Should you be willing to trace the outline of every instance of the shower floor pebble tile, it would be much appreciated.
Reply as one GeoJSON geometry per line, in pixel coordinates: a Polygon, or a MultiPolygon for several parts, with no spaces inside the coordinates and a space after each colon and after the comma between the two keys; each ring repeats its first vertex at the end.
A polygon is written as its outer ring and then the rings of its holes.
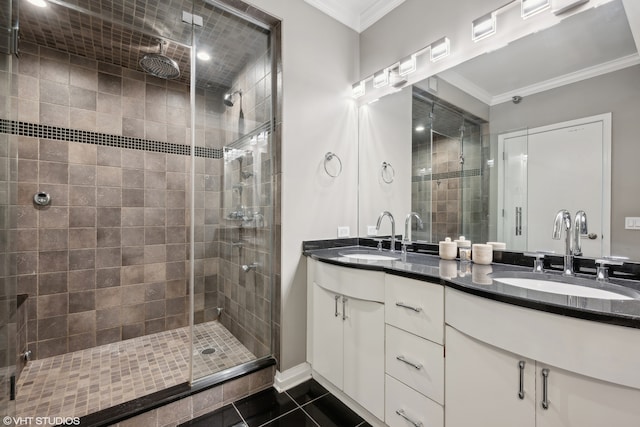
{"type": "MultiPolygon", "coordinates": [[[[23,417],[80,417],[188,381],[190,342],[189,329],[185,327],[44,359],[29,362],[23,371],[17,386],[18,392],[16,406],[17,415],[23,417]]],[[[193,378],[202,377],[256,359],[219,321],[194,325],[193,366],[193,378]],[[214,349],[213,354],[201,354],[204,349],[214,349]]]]}

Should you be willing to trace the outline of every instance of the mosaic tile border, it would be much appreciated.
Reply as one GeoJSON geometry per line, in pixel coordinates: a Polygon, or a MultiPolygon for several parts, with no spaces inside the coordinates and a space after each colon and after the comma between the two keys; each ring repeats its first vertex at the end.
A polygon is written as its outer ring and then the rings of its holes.
{"type": "MultiPolygon", "coordinates": [[[[0,124],[0,133],[31,137],[82,143],[162,153],[191,156],[191,147],[187,145],[122,136],[39,124],[1,119],[0,124]]],[[[222,159],[224,149],[196,146],[194,156],[199,157],[222,159]]],[[[271,127],[268,121],[232,144],[242,141],[248,141],[254,136],[265,132],[269,132],[271,127]]]]}
{"type": "Polygon", "coordinates": [[[421,176],[412,176],[412,182],[425,182],[437,180],[450,179],[455,178],[466,177],[481,176],[482,174],[481,169],[470,169],[468,170],[458,171],[438,173],[434,174],[429,174],[421,176]]]}

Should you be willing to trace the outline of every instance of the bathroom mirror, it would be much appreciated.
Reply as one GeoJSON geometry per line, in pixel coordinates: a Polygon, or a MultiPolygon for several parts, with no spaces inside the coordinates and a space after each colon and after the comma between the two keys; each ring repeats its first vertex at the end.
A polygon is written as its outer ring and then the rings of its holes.
{"type": "MultiPolygon", "coordinates": [[[[638,11],[622,0],[615,0],[568,17],[553,27],[519,39],[500,49],[477,57],[360,108],[359,236],[371,235],[378,216],[382,210],[390,210],[396,218],[396,234],[404,234],[404,218],[410,211],[418,211],[425,221],[425,228],[419,231],[413,223],[413,239],[433,242],[462,234],[477,242],[504,240],[510,250],[564,250],[564,239],[557,241],[551,239],[555,211],[568,209],[573,219],[577,210],[587,211],[590,236],[582,237],[585,256],[618,255],[640,261],[640,230],[625,228],[625,218],[640,216],[640,202],[634,197],[640,147],[636,142],[635,123],[640,114],[640,62],[634,37],[640,39],[640,29],[634,24],[638,11]],[[587,137],[579,133],[594,122],[601,123],[589,131],[600,138],[595,146],[583,145],[587,137]],[[393,182],[384,179],[383,162],[392,164],[395,172],[393,182]],[[574,136],[576,146],[563,145],[574,136]]],[[[378,234],[390,234],[387,221],[378,234]]]]}

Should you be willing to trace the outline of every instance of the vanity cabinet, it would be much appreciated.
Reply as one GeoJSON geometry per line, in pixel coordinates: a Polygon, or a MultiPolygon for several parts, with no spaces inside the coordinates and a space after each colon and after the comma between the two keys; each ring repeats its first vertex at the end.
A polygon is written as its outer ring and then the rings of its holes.
{"type": "Polygon", "coordinates": [[[386,374],[385,413],[385,423],[392,427],[404,427],[413,425],[432,426],[444,426],[444,349],[443,345],[444,329],[444,291],[441,285],[385,274],[385,317],[386,323],[385,370],[386,374]]]}
{"type": "Polygon", "coordinates": [[[313,280],[308,289],[311,303],[309,307],[309,348],[313,370],[329,381],[378,418],[384,419],[384,285],[384,275],[380,273],[343,268],[313,261],[313,280]]]}
{"type": "Polygon", "coordinates": [[[446,347],[446,427],[460,427],[472,425],[548,427],[600,427],[605,425],[628,427],[640,425],[640,384],[634,368],[640,355],[637,343],[640,338],[639,330],[576,319],[505,304],[447,289],[446,294],[447,327],[445,331],[446,347]]]}
{"type": "Polygon", "coordinates": [[[535,362],[487,345],[465,335],[450,327],[446,327],[447,348],[446,361],[446,376],[447,380],[446,397],[446,427],[486,426],[497,427],[535,427],[535,362]]]}

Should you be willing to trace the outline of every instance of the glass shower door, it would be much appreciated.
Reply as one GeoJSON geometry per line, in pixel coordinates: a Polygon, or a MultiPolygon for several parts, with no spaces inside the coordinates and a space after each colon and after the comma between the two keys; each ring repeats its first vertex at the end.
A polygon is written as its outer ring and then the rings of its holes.
{"type": "MultiPolygon", "coordinates": [[[[220,15],[216,22],[205,22],[203,27],[193,26],[193,54],[199,58],[193,61],[192,85],[194,100],[194,197],[192,213],[194,233],[193,260],[194,265],[193,296],[194,317],[192,352],[192,381],[271,355],[271,325],[273,229],[271,114],[272,66],[269,29],[215,2],[208,2],[206,7],[220,9],[220,15]],[[219,43],[224,43],[226,50],[223,55],[219,43]]],[[[193,16],[199,15],[199,3],[194,3],[193,16]]]]}
{"type": "Polygon", "coordinates": [[[10,121],[14,118],[14,114],[11,110],[11,97],[13,56],[11,56],[12,40],[10,36],[14,21],[13,14],[14,10],[12,1],[4,1],[0,7],[0,81],[0,388],[0,417],[15,416],[15,382],[18,374],[16,365],[17,357],[17,309],[15,272],[10,271],[13,265],[11,261],[10,218],[9,205],[12,193],[11,172],[16,170],[15,159],[12,163],[11,155],[16,153],[15,139],[10,133],[11,128],[10,121]]]}

